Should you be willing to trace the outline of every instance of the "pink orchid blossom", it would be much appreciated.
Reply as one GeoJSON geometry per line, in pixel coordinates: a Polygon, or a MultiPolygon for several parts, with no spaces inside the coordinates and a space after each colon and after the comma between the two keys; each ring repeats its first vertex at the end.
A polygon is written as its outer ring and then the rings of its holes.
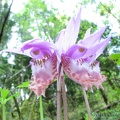
{"type": "Polygon", "coordinates": [[[96,60],[98,56],[102,54],[104,50],[110,39],[110,38],[101,41],[101,37],[104,32],[106,28],[106,26],[92,34],[90,34],[90,29],[88,29],[83,40],[80,40],[76,43],[79,31],[80,25],[80,23],[81,9],[80,9],[76,17],[72,17],[69,22],[66,28],[60,32],[56,40],[55,45],[54,43],[45,41],[38,38],[36,39],[29,40],[23,43],[23,44],[20,48],[8,50],[3,50],[3,51],[16,53],[26,55],[32,58],[30,62],[31,67],[32,71],[32,75],[30,84],[29,88],[38,96],[43,95],[45,96],[45,91],[48,86],[52,83],[57,76],[63,76],[61,75],[57,75],[63,72],[58,72],[59,64],[64,70],[64,71],[68,76],[70,78],[74,81],[83,86],[86,90],[88,89],[92,90],[92,86],[96,86],[98,88],[103,88],[102,85],[102,81],[103,83],[106,79],[107,78],[103,75],[101,73],[99,65],[99,62],[96,60]]]}
{"type": "Polygon", "coordinates": [[[31,79],[29,87],[38,97],[41,95],[45,96],[45,91],[47,87],[51,84],[58,75],[57,67],[58,61],[57,63],[56,49],[53,43],[41,40],[40,38],[36,38],[36,39],[29,40],[23,43],[21,47],[16,49],[7,49],[2,51],[5,52],[11,52],[19,54],[26,55],[32,58],[30,62],[32,73],[31,79]]]}
{"type": "Polygon", "coordinates": [[[101,40],[101,37],[104,32],[106,28],[106,26],[92,34],[90,34],[90,29],[88,29],[83,40],[79,40],[77,43],[77,38],[79,30],[80,22],[80,18],[81,8],[76,17],[71,18],[71,19],[66,29],[62,30],[58,36],[56,43],[56,45],[59,49],[61,52],[61,61],[64,71],[70,79],[83,86],[86,90],[89,89],[92,91],[92,86],[96,86],[98,88],[103,88],[102,85],[102,81],[103,83],[106,79],[107,78],[103,75],[102,75],[100,70],[99,63],[96,59],[103,53],[103,51],[106,47],[110,39],[111,38],[107,38],[103,40],[101,40]],[[62,46],[59,46],[60,43],[62,43],[62,46]]]}

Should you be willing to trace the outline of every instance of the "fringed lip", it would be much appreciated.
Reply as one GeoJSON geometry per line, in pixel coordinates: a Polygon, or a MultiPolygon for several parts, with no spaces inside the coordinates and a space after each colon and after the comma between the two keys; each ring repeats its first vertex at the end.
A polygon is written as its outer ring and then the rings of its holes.
{"type": "Polygon", "coordinates": [[[36,59],[31,61],[31,63],[32,75],[30,84],[29,88],[39,97],[41,95],[45,96],[45,91],[47,87],[51,84],[58,75],[57,64],[57,56],[54,54],[48,58],[43,59],[41,60],[42,59],[37,59],[36,61],[36,59]]]}
{"type": "Polygon", "coordinates": [[[90,64],[86,62],[81,60],[82,61],[75,60],[69,57],[64,54],[62,56],[62,63],[64,71],[70,79],[79,84],[83,86],[86,90],[89,89],[92,91],[92,87],[95,86],[98,88],[103,88],[102,85],[102,84],[106,79],[106,77],[105,76],[101,74],[100,69],[98,64],[96,64],[98,65],[94,64],[94,70],[92,65],[91,67],[90,64]]]}

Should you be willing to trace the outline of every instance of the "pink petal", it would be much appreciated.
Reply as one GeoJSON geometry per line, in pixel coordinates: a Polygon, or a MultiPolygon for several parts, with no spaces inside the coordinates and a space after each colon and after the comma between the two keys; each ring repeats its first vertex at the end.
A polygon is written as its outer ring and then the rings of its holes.
{"type": "Polygon", "coordinates": [[[23,43],[21,47],[13,49],[7,49],[0,52],[11,52],[19,54],[26,55],[33,58],[38,59],[43,59],[44,57],[51,56],[54,52],[55,51],[56,51],[55,45],[49,42],[41,40],[40,38],[36,38],[36,39],[29,40],[23,43]]]}
{"type": "Polygon", "coordinates": [[[105,27],[95,32],[89,36],[84,39],[79,41],[78,44],[80,44],[84,46],[85,44],[86,47],[90,47],[91,46],[99,43],[102,35],[104,32],[106,28],[106,25],[105,27]]]}
{"type": "Polygon", "coordinates": [[[30,50],[30,54],[32,57],[33,58],[37,59],[41,59],[45,57],[45,56],[52,55],[55,50],[55,48],[54,44],[51,43],[46,41],[42,41],[42,40],[38,38],[39,39],[33,39],[28,41],[22,44],[24,45],[21,47],[21,49],[24,53],[26,50],[30,50]]]}
{"type": "Polygon", "coordinates": [[[65,37],[66,31],[66,29],[62,29],[64,30],[61,30],[57,37],[55,44],[55,46],[58,47],[56,48],[60,50],[59,51],[62,55],[62,52],[65,52],[68,48],[68,42],[65,37]]]}
{"type": "Polygon", "coordinates": [[[103,42],[100,43],[104,44],[96,51],[96,58],[100,56],[103,52],[110,40],[110,38],[106,38],[103,42]]]}
{"type": "Polygon", "coordinates": [[[83,58],[85,58],[96,55],[97,56],[93,58],[95,59],[91,59],[92,61],[96,59],[99,55],[101,55],[108,43],[110,39],[111,38],[108,38],[106,39],[98,44],[97,44],[94,46],[90,47],[84,55],[83,58]]]}
{"type": "Polygon", "coordinates": [[[53,51],[48,49],[40,49],[36,47],[32,48],[34,49],[31,49],[30,53],[32,57],[32,58],[37,59],[41,59],[48,56],[52,55],[53,51]]]}
{"type": "Polygon", "coordinates": [[[84,39],[90,36],[90,34],[91,28],[89,28],[86,32],[84,38],[84,39]]]}
{"type": "Polygon", "coordinates": [[[78,12],[76,17],[71,18],[66,28],[68,32],[67,31],[68,34],[66,36],[67,40],[69,40],[69,44],[70,46],[74,44],[75,44],[76,40],[78,36],[80,26],[81,12],[81,7],[79,11],[80,12],[78,12]]]}
{"type": "Polygon", "coordinates": [[[84,56],[84,55],[87,51],[87,48],[86,48],[82,46],[78,45],[74,44],[76,45],[71,46],[66,53],[66,55],[67,55],[72,58],[75,59],[77,59],[84,56]]]}
{"type": "Polygon", "coordinates": [[[59,34],[56,40],[56,45],[58,49],[59,46],[61,51],[62,49],[64,53],[66,52],[68,48],[72,46],[74,43],[75,45],[76,39],[77,39],[80,26],[80,21],[81,11],[81,7],[80,9],[76,17],[77,18],[73,17],[71,18],[66,28],[67,29],[62,30],[59,34]],[[61,48],[60,46],[61,44],[61,48]]]}
{"type": "Polygon", "coordinates": [[[96,59],[96,53],[92,53],[91,56],[89,56],[85,58],[84,57],[84,61],[87,61],[85,62],[90,63],[96,59]]]}
{"type": "Polygon", "coordinates": [[[31,82],[29,88],[39,97],[41,95],[45,96],[45,91],[48,86],[52,83],[57,76],[58,75],[57,68],[57,58],[55,54],[54,54],[49,58],[45,58],[41,60],[39,59],[34,59],[31,61],[31,65],[32,73],[31,82]]]}
{"type": "Polygon", "coordinates": [[[72,79],[71,80],[75,81],[77,83],[82,85],[86,90],[88,89],[92,90],[92,86],[96,86],[98,88],[102,88],[102,81],[103,83],[106,79],[106,77],[100,73],[99,66],[95,64],[91,65],[91,66],[87,63],[83,61],[81,60],[83,59],[75,60],[70,58],[64,54],[62,56],[62,62],[63,68],[68,77],[72,79]],[[93,67],[97,67],[95,68],[93,70],[93,67]]]}
{"type": "Polygon", "coordinates": [[[30,50],[27,50],[23,53],[21,50],[21,48],[16,48],[12,49],[5,49],[0,52],[10,52],[18,54],[25,55],[31,57],[32,57],[30,54],[30,50]]]}
{"type": "Polygon", "coordinates": [[[50,43],[51,42],[44,41],[39,38],[35,39],[29,40],[25,42],[24,42],[21,48],[22,51],[24,51],[28,49],[30,49],[34,47],[36,47],[40,49],[49,49],[47,48],[51,49],[54,49],[55,45],[54,47],[54,44],[50,43]]]}

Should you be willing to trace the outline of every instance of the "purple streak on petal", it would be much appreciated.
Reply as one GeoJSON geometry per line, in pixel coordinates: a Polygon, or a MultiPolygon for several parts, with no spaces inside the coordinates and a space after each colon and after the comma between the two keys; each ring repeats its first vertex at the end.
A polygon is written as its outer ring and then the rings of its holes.
{"type": "Polygon", "coordinates": [[[86,53],[87,49],[85,47],[78,45],[74,44],[76,45],[71,46],[66,53],[66,55],[67,55],[72,58],[75,59],[77,59],[81,57],[86,53]]]}
{"type": "Polygon", "coordinates": [[[95,32],[86,38],[82,40],[79,41],[78,44],[82,44],[84,46],[85,44],[86,47],[90,47],[92,45],[99,43],[102,35],[106,28],[106,25],[105,27],[95,32]]]}

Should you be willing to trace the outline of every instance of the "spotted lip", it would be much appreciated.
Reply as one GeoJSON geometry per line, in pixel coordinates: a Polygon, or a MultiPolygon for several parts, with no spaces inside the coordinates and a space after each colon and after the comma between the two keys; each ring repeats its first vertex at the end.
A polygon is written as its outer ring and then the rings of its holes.
{"type": "Polygon", "coordinates": [[[30,84],[29,88],[33,91],[35,92],[38,97],[41,95],[45,96],[45,91],[47,87],[51,84],[58,75],[57,66],[57,58],[55,54],[51,55],[53,56],[45,57],[46,58],[39,60],[41,59],[34,59],[31,61],[32,75],[30,84]]]}
{"type": "Polygon", "coordinates": [[[63,54],[61,58],[62,60],[62,62],[63,68],[68,77],[70,78],[77,83],[83,86],[86,90],[89,89],[92,91],[93,91],[92,88],[94,86],[98,87],[96,88],[102,88],[103,90],[102,84],[106,79],[106,77],[100,73],[99,65],[97,61],[94,61],[91,65],[85,61],[79,60],[75,60],[71,58],[64,54],[63,54]]]}

